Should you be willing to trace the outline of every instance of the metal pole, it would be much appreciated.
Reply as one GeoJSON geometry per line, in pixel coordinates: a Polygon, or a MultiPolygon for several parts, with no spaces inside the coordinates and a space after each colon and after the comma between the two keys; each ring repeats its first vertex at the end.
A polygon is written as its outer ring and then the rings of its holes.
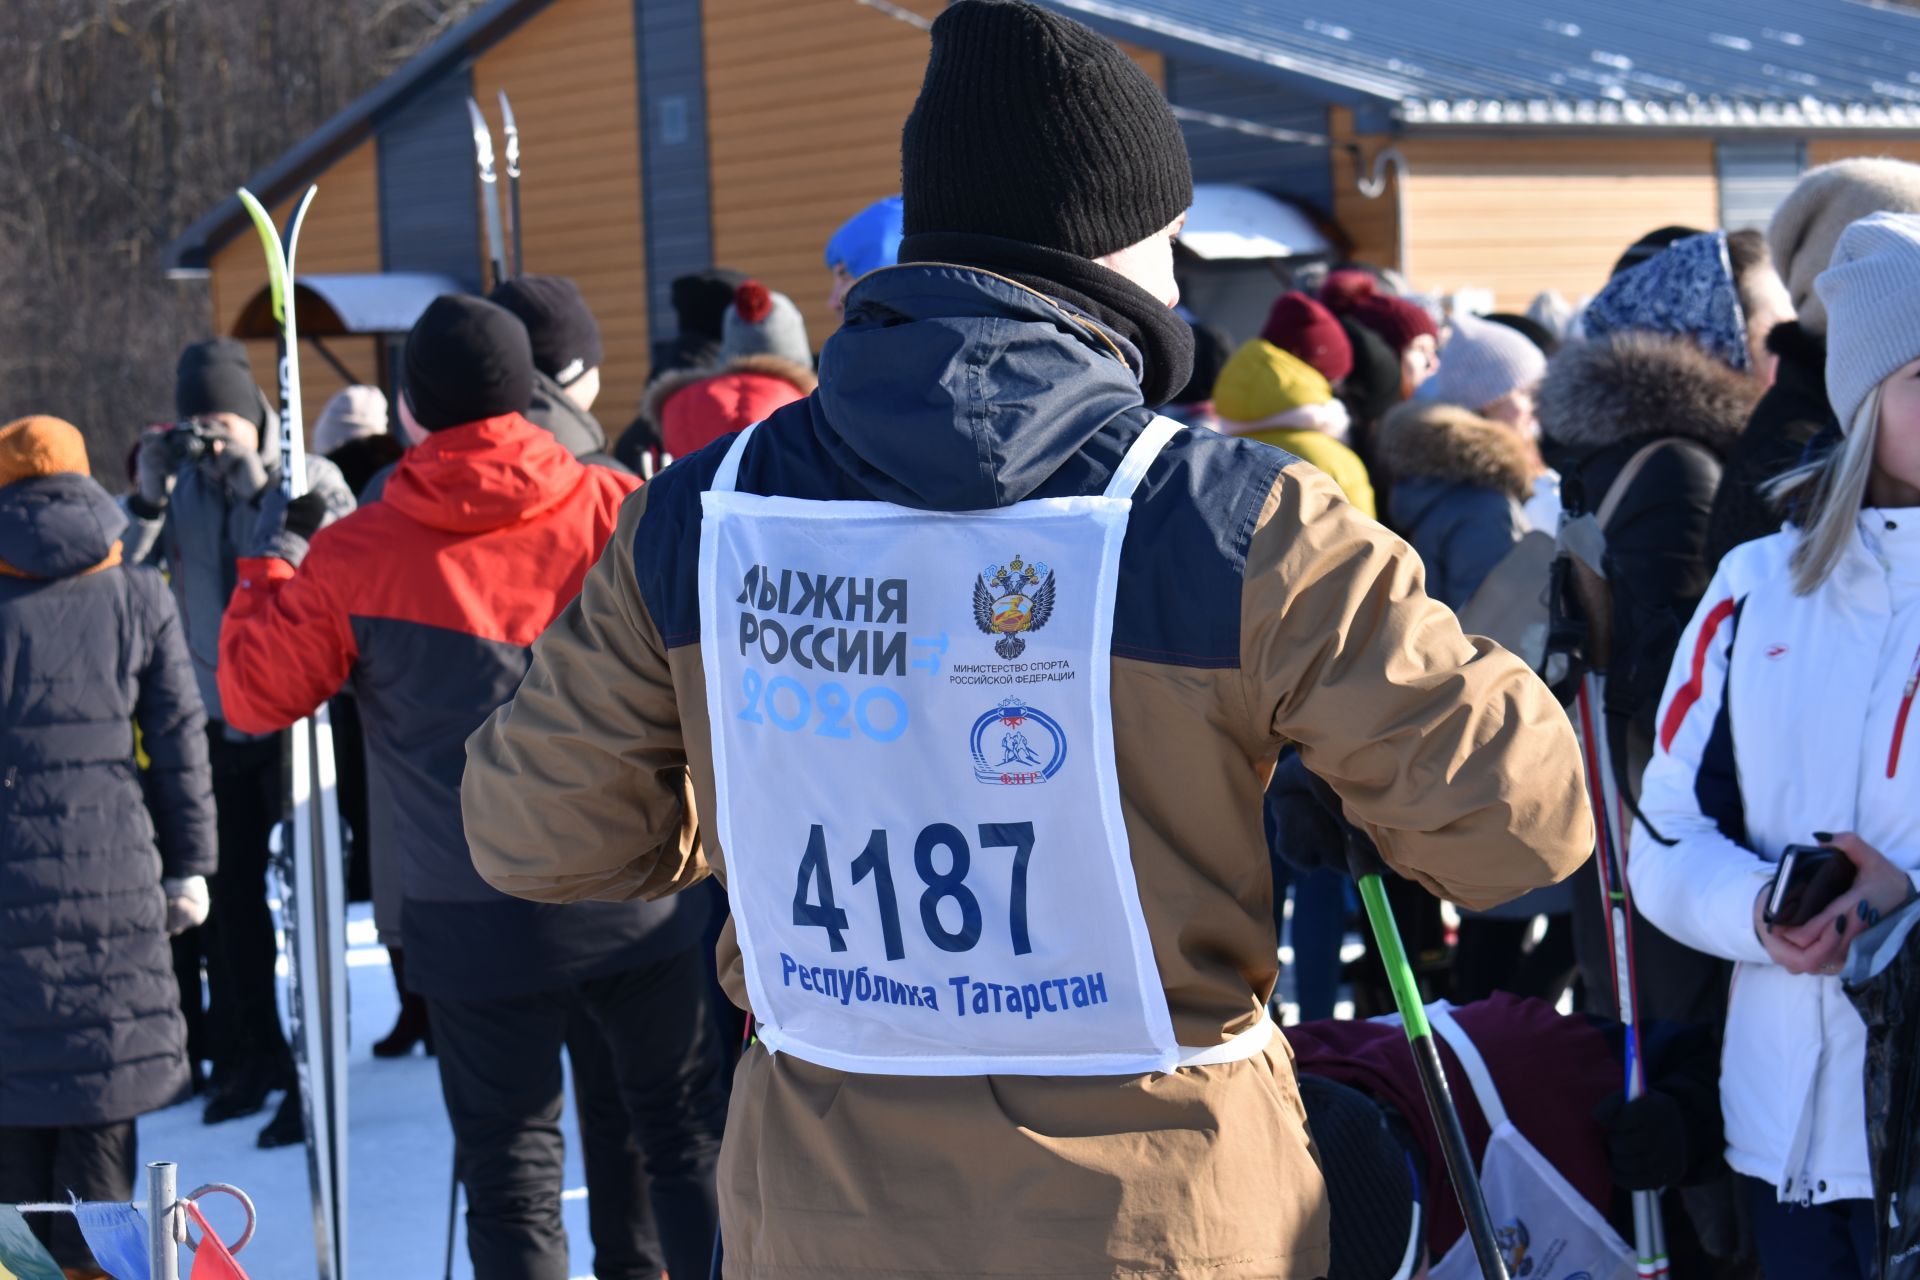
{"type": "Polygon", "coordinates": [[[1509,1280],[1496,1240],[1493,1225],[1465,1135],[1445,1077],[1444,1068],[1378,872],[1359,877],[1361,895],[1416,1064],[1445,1159],[1484,1280],[1509,1280]]]}
{"type": "Polygon", "coordinates": [[[148,1164],[148,1237],[151,1280],[179,1280],[177,1230],[180,1212],[177,1197],[177,1167],[173,1162],[157,1161],[148,1164]]]}

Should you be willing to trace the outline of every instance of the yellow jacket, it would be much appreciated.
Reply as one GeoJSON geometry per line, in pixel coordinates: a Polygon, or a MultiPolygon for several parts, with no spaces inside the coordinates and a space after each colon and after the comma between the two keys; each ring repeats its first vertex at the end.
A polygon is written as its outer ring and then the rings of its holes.
{"type": "Polygon", "coordinates": [[[1247,437],[1278,447],[1311,464],[1334,480],[1350,503],[1369,519],[1377,519],[1376,500],[1367,469],[1359,455],[1347,445],[1325,433],[1311,428],[1276,428],[1247,432],[1247,437]]]}

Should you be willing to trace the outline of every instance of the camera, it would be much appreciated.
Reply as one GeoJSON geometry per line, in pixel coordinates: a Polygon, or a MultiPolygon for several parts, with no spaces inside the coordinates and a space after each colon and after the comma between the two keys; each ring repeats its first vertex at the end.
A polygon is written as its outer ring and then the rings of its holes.
{"type": "Polygon", "coordinates": [[[198,459],[214,451],[213,445],[228,438],[225,430],[218,424],[205,419],[189,418],[175,423],[167,429],[165,437],[176,466],[198,459]]]}

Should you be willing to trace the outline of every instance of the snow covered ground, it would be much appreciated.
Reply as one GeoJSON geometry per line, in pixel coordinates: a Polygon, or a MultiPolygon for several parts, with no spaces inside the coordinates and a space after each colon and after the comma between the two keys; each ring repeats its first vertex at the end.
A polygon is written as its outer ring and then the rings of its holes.
{"type": "MultiPolygon", "coordinates": [[[[350,911],[348,931],[350,1008],[348,1223],[349,1275],[359,1280],[436,1280],[444,1274],[453,1146],[434,1061],[418,1053],[401,1060],[374,1060],[369,1047],[391,1027],[398,1005],[385,950],[376,942],[368,906],[356,905],[350,911]]],[[[255,1236],[238,1259],[252,1280],[313,1280],[316,1265],[304,1146],[259,1150],[254,1138],[272,1112],[211,1127],[201,1124],[201,1099],[150,1115],[139,1121],[140,1160],[175,1160],[182,1193],[209,1182],[229,1182],[249,1193],[260,1217],[255,1236]]],[[[569,1087],[565,1216],[577,1277],[589,1277],[592,1253],[587,1231],[586,1196],[569,1087]]],[[[225,1240],[237,1239],[244,1215],[229,1197],[212,1196],[201,1206],[225,1240]]],[[[463,1231],[456,1234],[455,1277],[471,1277],[463,1231]]]]}

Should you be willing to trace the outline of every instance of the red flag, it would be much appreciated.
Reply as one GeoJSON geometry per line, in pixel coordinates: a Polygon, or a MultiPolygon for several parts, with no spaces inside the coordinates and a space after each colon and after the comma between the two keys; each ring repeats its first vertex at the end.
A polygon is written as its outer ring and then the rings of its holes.
{"type": "Polygon", "coordinates": [[[188,1200],[184,1205],[187,1213],[200,1228],[203,1234],[194,1257],[189,1280],[249,1280],[245,1273],[212,1228],[194,1202],[188,1200]]]}

